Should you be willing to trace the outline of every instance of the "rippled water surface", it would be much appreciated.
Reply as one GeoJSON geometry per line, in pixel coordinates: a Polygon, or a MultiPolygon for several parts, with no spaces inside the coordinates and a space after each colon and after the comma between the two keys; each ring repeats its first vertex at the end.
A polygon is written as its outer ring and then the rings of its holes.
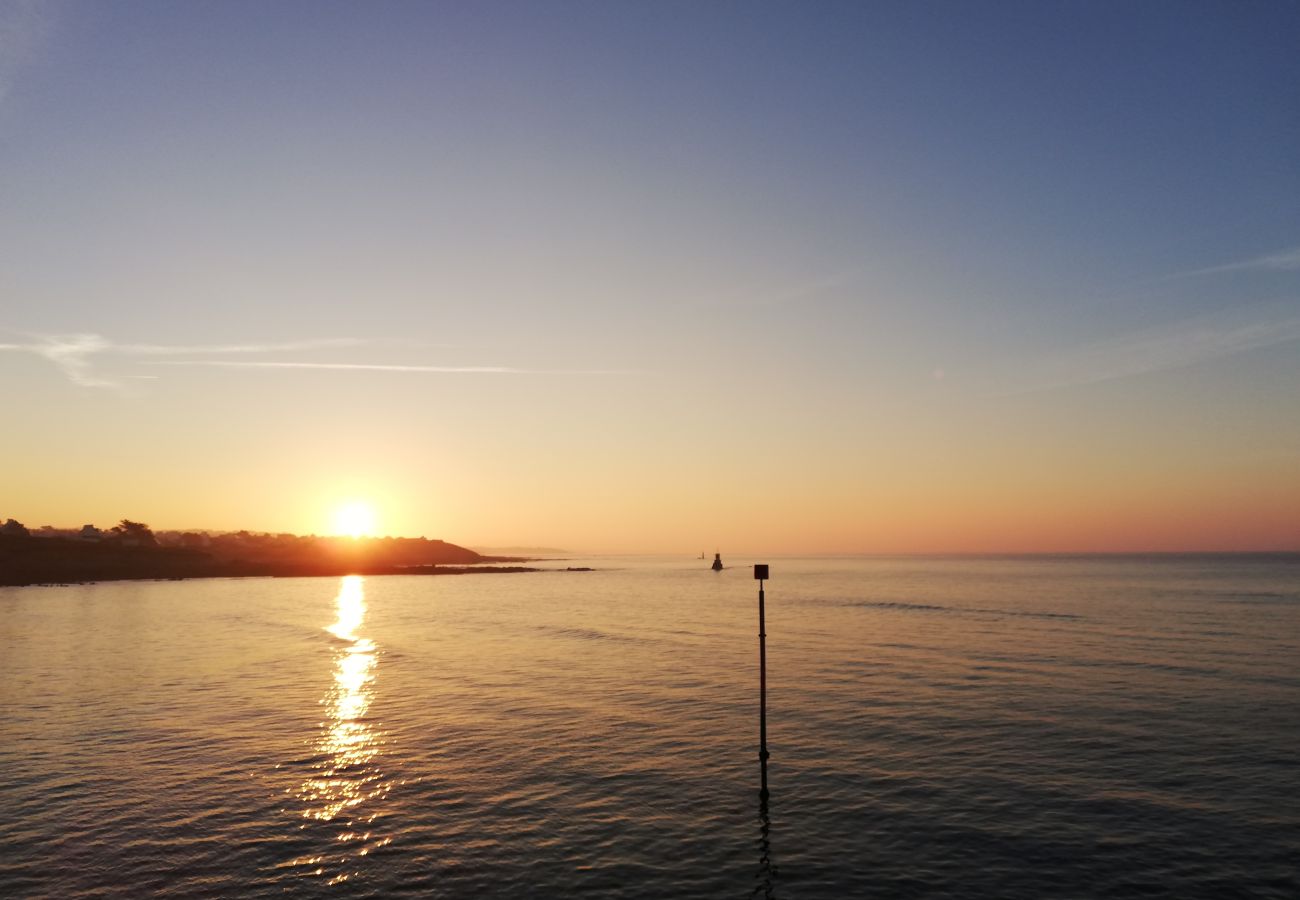
{"type": "Polygon", "coordinates": [[[745,567],[712,574],[698,560],[594,559],[599,571],[441,577],[222,580],[0,589],[0,896],[277,896],[594,897],[1297,898],[1300,887],[1300,559],[1292,556],[1085,559],[773,559],[767,597],[771,801],[764,816],[758,802],[756,585],[745,567]]]}

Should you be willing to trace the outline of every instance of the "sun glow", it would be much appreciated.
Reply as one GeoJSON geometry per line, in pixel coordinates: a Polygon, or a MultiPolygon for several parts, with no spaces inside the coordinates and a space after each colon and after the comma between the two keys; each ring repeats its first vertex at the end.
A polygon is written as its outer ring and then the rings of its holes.
{"type": "Polygon", "coordinates": [[[333,518],[333,530],[335,534],[348,536],[355,538],[374,536],[376,524],[376,517],[373,507],[363,502],[352,502],[336,509],[333,518]]]}

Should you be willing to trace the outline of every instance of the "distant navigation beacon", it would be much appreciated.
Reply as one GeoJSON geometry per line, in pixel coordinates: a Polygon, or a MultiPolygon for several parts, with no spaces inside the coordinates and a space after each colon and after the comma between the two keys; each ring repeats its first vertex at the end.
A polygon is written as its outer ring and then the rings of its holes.
{"type": "Polygon", "coordinates": [[[715,558],[711,567],[714,572],[722,571],[724,567],[720,557],[720,552],[715,554],[715,558]]]}

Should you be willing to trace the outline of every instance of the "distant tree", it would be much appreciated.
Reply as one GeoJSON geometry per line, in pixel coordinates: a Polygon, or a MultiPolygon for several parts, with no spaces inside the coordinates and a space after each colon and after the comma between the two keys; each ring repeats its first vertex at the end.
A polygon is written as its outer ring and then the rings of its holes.
{"type": "Polygon", "coordinates": [[[29,529],[21,523],[10,517],[3,525],[0,525],[0,535],[8,536],[29,537],[30,533],[29,529]]]}
{"type": "Polygon", "coordinates": [[[146,524],[124,519],[118,525],[113,527],[112,531],[124,544],[140,546],[157,546],[157,541],[152,531],[146,524]]]}

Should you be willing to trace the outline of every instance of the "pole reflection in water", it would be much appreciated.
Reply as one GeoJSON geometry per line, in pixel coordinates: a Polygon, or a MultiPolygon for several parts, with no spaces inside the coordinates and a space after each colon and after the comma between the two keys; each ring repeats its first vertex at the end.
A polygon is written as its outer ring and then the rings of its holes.
{"type": "Polygon", "coordinates": [[[373,700],[377,648],[374,642],[360,634],[366,611],[363,577],[346,575],[342,580],[336,602],[337,620],[325,629],[341,642],[334,647],[335,665],[333,683],[321,701],[327,715],[312,745],[315,752],[311,759],[312,773],[296,792],[303,803],[301,830],[315,832],[327,827],[330,833],[313,835],[322,841],[329,840],[329,853],[309,854],[292,862],[305,875],[328,878],[330,884],[340,883],[360,874],[354,867],[360,858],[392,841],[374,833],[380,813],[378,806],[393,786],[377,766],[384,742],[366,717],[373,700]]]}
{"type": "Polygon", "coordinates": [[[760,830],[758,844],[760,855],[759,865],[756,875],[756,884],[751,894],[753,898],[761,897],[765,900],[775,900],[775,882],[778,872],[771,855],[770,834],[771,826],[767,796],[762,796],[760,800],[759,815],[760,830]]]}

